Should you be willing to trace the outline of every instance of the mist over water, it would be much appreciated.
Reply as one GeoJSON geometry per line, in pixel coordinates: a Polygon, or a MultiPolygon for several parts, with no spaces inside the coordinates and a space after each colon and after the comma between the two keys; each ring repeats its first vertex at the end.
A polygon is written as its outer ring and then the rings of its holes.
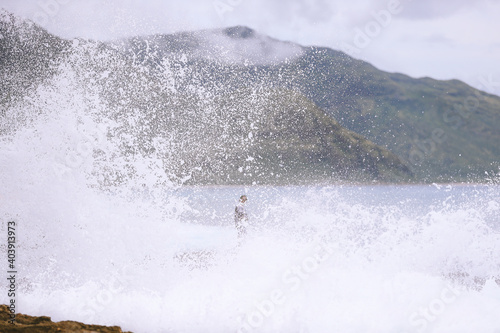
{"type": "MultiPolygon", "coordinates": [[[[97,53],[98,45],[74,43],[73,50],[58,68],[58,74],[42,84],[5,112],[0,125],[0,174],[2,231],[5,235],[5,221],[14,220],[18,226],[19,313],[51,316],[54,321],[71,320],[118,326],[134,332],[424,332],[498,332],[500,328],[500,191],[497,185],[362,186],[294,187],[207,187],[183,186],[197,168],[196,153],[204,149],[196,127],[181,127],[179,134],[157,129],[169,119],[156,115],[155,100],[130,98],[135,94],[154,96],[156,87],[146,85],[147,68],[126,63],[115,54],[97,53]],[[251,227],[246,239],[238,241],[232,215],[238,196],[247,193],[251,227]],[[114,90],[106,85],[124,65],[134,67],[123,89],[114,90]]],[[[187,110],[178,125],[191,119],[194,124],[211,120],[210,93],[191,85],[189,92],[198,99],[200,110],[187,110]]],[[[170,91],[172,105],[182,105],[184,94],[176,89],[184,74],[167,68],[159,78],[170,91]]],[[[212,132],[215,147],[226,138],[249,145],[252,137],[231,132],[230,127],[212,132]]],[[[256,104],[250,95],[246,108],[256,104]]]]}

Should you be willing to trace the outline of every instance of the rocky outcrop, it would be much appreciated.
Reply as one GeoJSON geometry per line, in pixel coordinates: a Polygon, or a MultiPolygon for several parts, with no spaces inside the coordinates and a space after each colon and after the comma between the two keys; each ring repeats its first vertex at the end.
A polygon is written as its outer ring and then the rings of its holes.
{"type": "Polygon", "coordinates": [[[70,332],[83,333],[128,333],[122,331],[120,327],[116,326],[106,327],[108,326],[92,325],[84,324],[79,322],[71,321],[52,322],[50,317],[44,316],[36,317],[23,314],[16,314],[14,325],[10,322],[11,318],[11,313],[7,305],[0,305],[0,332],[5,333],[51,333],[55,332],[60,333],[70,332]]]}

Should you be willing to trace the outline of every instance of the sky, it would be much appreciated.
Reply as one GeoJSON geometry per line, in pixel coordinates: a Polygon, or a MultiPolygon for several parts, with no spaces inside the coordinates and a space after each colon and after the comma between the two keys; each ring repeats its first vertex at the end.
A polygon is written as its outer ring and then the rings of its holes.
{"type": "Polygon", "coordinates": [[[384,71],[404,73],[413,77],[430,77],[443,80],[458,79],[484,91],[500,95],[500,0],[272,0],[9,0],[0,0],[0,7],[20,16],[30,19],[56,35],[67,38],[79,37],[106,40],[130,36],[245,25],[261,33],[277,39],[308,45],[323,46],[341,50],[358,59],[365,60],[384,71]]]}

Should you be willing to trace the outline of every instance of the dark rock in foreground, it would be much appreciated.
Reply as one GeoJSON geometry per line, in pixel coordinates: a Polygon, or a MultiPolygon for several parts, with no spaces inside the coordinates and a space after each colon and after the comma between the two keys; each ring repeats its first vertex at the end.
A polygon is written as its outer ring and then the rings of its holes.
{"type": "Polygon", "coordinates": [[[12,333],[25,332],[36,333],[69,332],[74,332],[87,333],[91,332],[108,333],[128,333],[122,331],[120,327],[116,326],[106,327],[108,326],[93,325],[89,325],[73,321],[52,322],[50,317],[44,316],[37,317],[21,314],[16,314],[15,324],[10,324],[10,311],[7,305],[0,305],[0,332],[5,333],[12,333]]]}

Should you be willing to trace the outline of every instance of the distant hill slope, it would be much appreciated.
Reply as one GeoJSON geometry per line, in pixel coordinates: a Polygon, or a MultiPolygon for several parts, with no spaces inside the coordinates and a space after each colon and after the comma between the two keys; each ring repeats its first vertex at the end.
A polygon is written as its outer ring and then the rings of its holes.
{"type": "Polygon", "coordinates": [[[382,72],[366,62],[357,60],[341,52],[322,47],[305,47],[272,39],[245,27],[232,28],[140,37],[112,43],[113,47],[134,55],[136,59],[155,68],[164,56],[183,55],[188,59],[184,65],[203,73],[202,77],[208,82],[215,81],[235,89],[257,82],[265,81],[276,87],[299,91],[337,120],[342,125],[389,149],[404,161],[420,181],[449,181],[480,180],[487,176],[484,172],[498,172],[500,163],[500,107],[500,97],[482,92],[456,80],[440,81],[428,78],[416,79],[401,74],[382,72]]]}
{"type": "MultiPolygon", "coordinates": [[[[44,112],[44,97],[35,93],[38,86],[66,82],[63,91],[57,84],[50,92],[66,94],[60,98],[71,98],[72,94],[83,96],[93,119],[111,120],[114,125],[105,136],[119,147],[119,151],[108,152],[95,147],[96,171],[103,186],[123,182],[126,177],[135,175],[134,162],[138,159],[160,161],[170,178],[190,184],[302,184],[314,182],[353,181],[381,181],[392,182],[413,180],[413,175],[397,156],[357,134],[344,128],[302,93],[289,87],[277,85],[265,75],[254,76],[252,70],[234,70],[234,62],[247,69],[246,50],[240,57],[229,54],[223,62],[217,61],[217,53],[213,54],[213,59],[206,60],[207,52],[197,53],[198,47],[189,36],[176,38],[160,36],[164,50],[177,48],[194,51],[189,55],[173,52],[157,53],[153,44],[130,51],[117,45],[83,40],[67,41],[48,34],[45,30],[5,13],[0,13],[0,41],[1,73],[6,78],[1,93],[3,111],[0,132],[7,133],[7,125],[44,112]],[[23,110],[23,103],[29,103],[37,111],[27,115],[5,110],[23,110]],[[112,168],[117,163],[126,163],[128,176],[112,168]]],[[[266,37],[254,45],[264,46],[260,51],[252,47],[255,62],[265,56],[262,66],[267,66],[302,52],[302,48],[291,44],[291,50],[266,37]]],[[[216,53],[218,47],[216,38],[212,45],[216,53]]]]}
{"type": "Polygon", "coordinates": [[[29,91],[33,89],[45,79],[55,73],[55,66],[64,49],[68,49],[68,42],[50,34],[28,21],[21,20],[3,10],[0,9],[0,104],[5,108],[21,98],[29,91]]]}
{"type": "Polygon", "coordinates": [[[298,66],[293,71],[302,70],[296,85],[302,92],[340,121],[341,124],[394,152],[406,162],[419,179],[429,181],[439,180],[444,181],[478,180],[485,176],[485,172],[497,171],[500,164],[500,119],[500,97],[477,90],[458,80],[440,81],[429,78],[416,79],[400,74],[383,72],[364,62],[351,60],[343,54],[325,49],[311,48],[300,60],[298,66]],[[303,70],[311,63],[322,64],[310,70],[303,70]],[[308,85],[312,81],[318,82],[314,86],[308,85]],[[323,78],[320,82],[313,78],[323,78]],[[341,78],[349,76],[347,80],[341,78]]]}

